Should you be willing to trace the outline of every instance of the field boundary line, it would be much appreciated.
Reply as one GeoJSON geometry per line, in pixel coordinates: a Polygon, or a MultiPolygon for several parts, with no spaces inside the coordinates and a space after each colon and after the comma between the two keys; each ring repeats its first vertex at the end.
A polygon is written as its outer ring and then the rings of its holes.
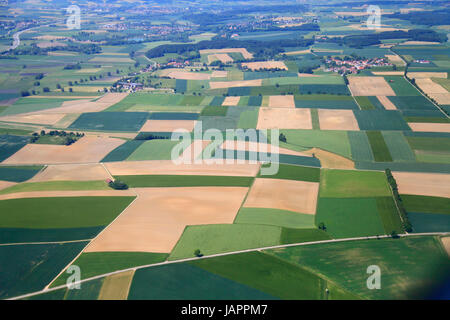
{"type": "MultiPolygon", "coordinates": [[[[291,247],[312,245],[328,243],[334,243],[356,241],[386,239],[392,239],[392,235],[379,235],[375,236],[370,236],[350,238],[323,240],[310,242],[296,243],[288,244],[257,248],[247,249],[237,251],[214,254],[206,256],[188,258],[170,261],[167,260],[163,262],[152,264],[137,266],[115,271],[81,280],[78,282],[70,284],[72,285],[79,284],[113,275],[129,271],[161,266],[172,264],[188,262],[225,256],[244,253],[286,248],[291,247]]],[[[5,300],[18,300],[54,291],[65,288],[69,288],[67,284],[48,289],[48,286],[42,290],[14,297],[5,300]]],[[[446,236],[450,235],[450,232],[432,232],[428,233],[422,233],[402,234],[396,235],[400,238],[407,237],[436,236],[446,236]]]]}
{"type": "Polygon", "coordinates": [[[55,244],[76,243],[81,242],[91,241],[93,239],[79,239],[81,240],[76,240],[58,241],[38,242],[30,242],[12,243],[4,243],[0,244],[0,248],[2,246],[6,246],[25,245],[36,245],[55,244]]]}
{"type": "Polygon", "coordinates": [[[90,244],[96,239],[106,230],[121,216],[122,216],[124,212],[126,212],[129,207],[138,199],[139,196],[136,192],[136,198],[114,219],[93,238],[89,241],[86,245],[71,262],[62,269],[58,274],[49,284],[45,286],[44,290],[48,290],[50,285],[71,265],[76,261],[90,244]]]}

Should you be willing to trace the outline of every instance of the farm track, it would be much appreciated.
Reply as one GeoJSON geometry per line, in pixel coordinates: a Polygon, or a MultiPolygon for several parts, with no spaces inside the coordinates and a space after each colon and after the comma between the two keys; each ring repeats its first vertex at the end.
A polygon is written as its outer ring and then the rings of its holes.
{"type": "MultiPolygon", "coordinates": [[[[288,244],[242,250],[230,252],[216,254],[200,257],[196,257],[184,259],[139,266],[116,271],[84,279],[76,283],[72,283],[69,285],[74,285],[78,283],[82,283],[94,280],[128,271],[135,271],[141,269],[188,262],[214,258],[244,253],[286,248],[292,247],[314,245],[318,244],[333,243],[368,240],[388,239],[393,237],[390,235],[381,235],[379,236],[359,237],[351,238],[337,239],[308,242],[288,244]]],[[[63,289],[68,287],[68,285],[62,285],[49,289],[49,286],[54,280],[45,288],[43,290],[22,295],[7,299],[8,300],[18,300],[23,299],[41,294],[63,289]]],[[[438,236],[446,236],[450,235],[450,232],[432,232],[430,233],[402,234],[397,235],[401,238],[406,237],[438,236]]],[[[69,266],[78,258],[79,254],[67,267],[62,270],[55,279],[69,266]]]]}

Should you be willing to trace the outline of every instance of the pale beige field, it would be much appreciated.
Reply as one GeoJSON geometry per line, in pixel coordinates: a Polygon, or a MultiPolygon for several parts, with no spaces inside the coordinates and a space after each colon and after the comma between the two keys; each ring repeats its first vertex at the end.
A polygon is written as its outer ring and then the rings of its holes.
{"type": "Polygon", "coordinates": [[[230,88],[234,87],[253,86],[260,86],[262,85],[262,81],[261,79],[258,79],[254,80],[246,80],[226,81],[211,81],[209,82],[211,90],[212,89],[230,88]]]}
{"type": "Polygon", "coordinates": [[[442,237],[441,240],[444,248],[449,256],[450,258],[450,237],[446,236],[448,237],[442,237]]]}
{"type": "Polygon", "coordinates": [[[420,89],[424,92],[431,98],[435,100],[438,104],[446,104],[450,103],[450,92],[449,92],[443,87],[439,84],[433,81],[429,78],[419,78],[415,80],[420,89]]]}
{"type": "Polygon", "coordinates": [[[228,75],[228,71],[214,70],[211,75],[212,78],[226,78],[228,75]]]}
{"type": "Polygon", "coordinates": [[[306,49],[304,50],[300,50],[287,52],[284,54],[288,55],[292,55],[307,54],[311,52],[311,49],[306,49]]]}
{"type": "Polygon", "coordinates": [[[233,187],[197,187],[195,188],[142,188],[134,189],[138,195],[137,199],[106,229],[87,247],[86,252],[115,252],[125,251],[170,253],[187,225],[224,224],[232,224],[249,188],[233,187]]]}
{"type": "Polygon", "coordinates": [[[450,123],[408,123],[408,124],[413,131],[428,132],[443,132],[450,133],[450,123]]]}
{"type": "Polygon", "coordinates": [[[18,183],[8,181],[4,181],[0,180],[0,190],[5,189],[12,186],[17,184],[18,183]]]}
{"type": "Polygon", "coordinates": [[[366,76],[362,77],[348,77],[350,89],[354,96],[395,96],[396,94],[389,85],[384,78],[380,77],[375,77],[366,76]]]}
{"type": "Polygon", "coordinates": [[[249,59],[253,58],[253,55],[252,54],[248,52],[246,48],[227,48],[225,49],[210,49],[200,50],[200,54],[202,55],[204,54],[229,53],[238,52],[236,53],[241,53],[245,59],[249,59]]]}
{"type": "Polygon", "coordinates": [[[60,164],[98,162],[104,158],[107,154],[125,142],[125,140],[112,138],[102,138],[85,136],[70,146],[58,145],[28,144],[10,157],[6,159],[1,163],[6,164],[60,164]]]}
{"type": "Polygon", "coordinates": [[[64,164],[62,165],[52,165],[46,166],[44,170],[40,171],[39,173],[29,180],[29,182],[56,181],[78,181],[101,180],[105,180],[111,178],[104,167],[100,164],[64,164]]]}
{"type": "MultiPolygon", "coordinates": [[[[81,114],[76,113],[73,113],[69,114],[64,115],[64,117],[57,122],[52,125],[56,128],[62,128],[64,129],[70,126],[80,115],[81,114]]],[[[45,115],[47,116],[51,115],[49,114],[45,115]]]]}
{"type": "Polygon", "coordinates": [[[206,73],[202,73],[198,72],[199,73],[193,72],[177,71],[173,71],[168,74],[168,77],[175,79],[194,80],[209,80],[211,77],[211,75],[206,73]]]}
{"type": "Polygon", "coordinates": [[[388,110],[397,110],[396,106],[387,98],[389,97],[383,96],[377,96],[377,98],[387,111],[388,110]]]}
{"type": "Polygon", "coordinates": [[[77,100],[67,101],[63,102],[62,106],[60,107],[42,110],[34,112],[26,113],[29,114],[58,114],[77,113],[96,112],[100,112],[115,104],[119,102],[126,97],[129,93],[107,93],[96,101],[84,100],[77,100]]]}
{"type": "Polygon", "coordinates": [[[0,200],[5,200],[27,198],[38,198],[65,197],[100,197],[123,196],[135,196],[135,193],[131,190],[103,190],[63,191],[41,191],[19,192],[0,195],[0,200]]]}
{"type": "Polygon", "coordinates": [[[229,97],[226,97],[222,104],[222,106],[237,106],[240,100],[240,96],[235,96],[237,97],[231,96],[227,96],[229,97]]]}
{"type": "Polygon", "coordinates": [[[398,172],[392,172],[397,182],[398,186],[399,193],[402,194],[419,195],[428,196],[445,197],[450,198],[450,174],[426,173],[398,172]]]}
{"type": "Polygon", "coordinates": [[[171,132],[175,131],[179,129],[184,129],[190,131],[194,129],[197,120],[147,120],[143,126],[139,131],[146,132],[171,132]]]}
{"type": "Polygon", "coordinates": [[[0,117],[0,121],[14,122],[27,123],[36,124],[49,125],[53,125],[59,121],[63,118],[64,118],[65,114],[33,114],[31,115],[15,115],[0,117]]]}
{"type": "Polygon", "coordinates": [[[294,97],[293,95],[277,95],[275,96],[270,96],[269,99],[269,107],[274,108],[295,108],[295,104],[294,97]]]}
{"type": "Polygon", "coordinates": [[[319,159],[323,168],[340,169],[354,169],[355,165],[353,161],[344,157],[322,149],[318,148],[312,148],[304,153],[312,155],[319,159]]]}
{"type": "Polygon", "coordinates": [[[259,113],[258,118],[257,129],[312,129],[311,113],[309,109],[291,108],[269,108],[261,107],[259,113]]]}
{"type": "Polygon", "coordinates": [[[108,62],[115,63],[113,62],[120,63],[134,63],[135,61],[127,57],[109,57],[97,56],[89,60],[89,62],[108,62]]]}
{"type": "Polygon", "coordinates": [[[260,62],[254,62],[242,63],[242,66],[247,68],[251,70],[268,69],[276,69],[288,70],[288,69],[283,61],[262,61],[260,62]]]}
{"type": "Polygon", "coordinates": [[[111,275],[105,278],[102,285],[98,298],[98,300],[125,300],[127,299],[134,274],[134,270],[124,272],[120,273],[111,275]]]}
{"type": "Polygon", "coordinates": [[[448,75],[447,72],[408,72],[408,74],[407,74],[409,78],[420,79],[437,78],[441,78],[446,79],[448,75]]]}
{"type": "Polygon", "coordinates": [[[219,60],[223,63],[230,63],[234,61],[228,54],[224,53],[219,53],[212,55],[208,56],[208,61],[212,62],[215,60],[219,60]]]}
{"type": "Polygon", "coordinates": [[[320,77],[319,75],[306,73],[298,73],[298,77],[309,77],[307,78],[314,77],[320,77]]]}
{"type": "Polygon", "coordinates": [[[241,176],[250,177],[255,176],[259,172],[260,166],[259,164],[252,164],[248,163],[240,164],[189,164],[177,165],[170,160],[158,160],[154,161],[137,161],[113,162],[103,163],[112,175],[195,175],[218,176],[241,176]]]}
{"type": "Polygon", "coordinates": [[[67,46],[67,44],[66,43],[58,42],[57,42],[46,41],[37,43],[38,48],[47,48],[59,46],[67,46]]]}
{"type": "Polygon", "coordinates": [[[291,211],[308,214],[315,214],[319,187],[319,183],[289,180],[269,179],[256,178],[254,183],[247,197],[244,207],[263,208],[271,208],[291,211]]]}
{"type": "Polygon", "coordinates": [[[281,147],[276,148],[273,145],[259,142],[241,141],[239,144],[237,141],[227,140],[220,147],[221,149],[226,150],[236,150],[243,151],[260,152],[264,152],[284,154],[298,156],[310,157],[311,155],[309,154],[292,150],[281,147]]]}
{"type": "Polygon", "coordinates": [[[352,110],[335,110],[319,109],[318,111],[320,127],[321,130],[353,130],[360,131],[359,126],[357,121],[352,110]]]}
{"type": "Polygon", "coordinates": [[[402,45],[437,45],[441,44],[439,42],[423,41],[406,41],[404,42],[399,44],[402,45]]]}

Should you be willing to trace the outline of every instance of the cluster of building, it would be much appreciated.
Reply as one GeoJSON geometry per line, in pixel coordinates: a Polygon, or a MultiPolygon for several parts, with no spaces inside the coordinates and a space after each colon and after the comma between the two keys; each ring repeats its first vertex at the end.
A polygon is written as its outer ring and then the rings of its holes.
{"type": "Polygon", "coordinates": [[[344,58],[342,59],[338,57],[330,57],[325,59],[326,70],[324,71],[331,72],[335,72],[343,74],[355,74],[363,70],[368,69],[375,67],[392,66],[393,64],[388,62],[386,58],[357,59],[353,58],[344,58]]]}
{"type": "Polygon", "coordinates": [[[191,27],[184,25],[177,25],[179,24],[171,25],[152,25],[149,23],[132,23],[129,22],[125,23],[115,23],[103,24],[102,29],[113,31],[138,30],[144,31],[148,31],[148,33],[145,33],[144,36],[149,37],[165,36],[173,34],[178,34],[190,31],[191,27]]]}

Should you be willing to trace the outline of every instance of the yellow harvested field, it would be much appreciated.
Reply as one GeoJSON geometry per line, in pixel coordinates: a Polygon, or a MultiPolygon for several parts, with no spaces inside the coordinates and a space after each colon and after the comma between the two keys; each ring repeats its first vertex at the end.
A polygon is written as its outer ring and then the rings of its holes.
{"type": "Polygon", "coordinates": [[[408,74],[407,74],[409,78],[420,79],[436,78],[440,78],[447,79],[448,73],[446,72],[408,72],[408,74]]]}
{"type": "Polygon", "coordinates": [[[31,179],[30,178],[29,182],[58,181],[80,181],[101,180],[105,180],[111,178],[105,168],[100,164],[63,164],[61,165],[50,165],[46,167],[31,179]]]}
{"type": "Polygon", "coordinates": [[[186,226],[191,225],[222,224],[232,224],[239,209],[247,193],[248,188],[236,187],[196,187],[194,188],[140,188],[134,189],[138,195],[136,199],[121,215],[94,240],[90,244],[84,252],[123,252],[121,251],[168,253],[173,249],[186,226]]]}
{"type": "Polygon", "coordinates": [[[281,147],[276,148],[276,147],[270,144],[258,142],[245,141],[240,141],[226,140],[220,147],[221,149],[226,150],[234,150],[256,152],[265,152],[283,154],[307,157],[311,157],[311,155],[306,153],[295,151],[281,147]]]}
{"type": "Polygon", "coordinates": [[[271,179],[265,179],[257,178],[254,183],[247,197],[244,207],[263,208],[271,208],[291,211],[308,214],[315,214],[316,212],[317,199],[319,188],[319,183],[289,180],[271,179]]]}
{"type": "Polygon", "coordinates": [[[311,49],[304,49],[306,50],[301,50],[286,52],[285,54],[289,56],[290,55],[294,55],[307,54],[311,52],[311,49]]]}
{"type": "Polygon", "coordinates": [[[424,132],[443,132],[450,133],[450,123],[408,123],[408,124],[413,131],[424,132]]]}
{"type": "Polygon", "coordinates": [[[393,172],[394,178],[396,179],[398,186],[399,194],[419,195],[428,196],[445,197],[450,198],[450,174],[430,173],[397,172],[393,172]]]}
{"type": "Polygon", "coordinates": [[[388,110],[397,110],[396,106],[387,98],[389,97],[383,96],[377,96],[377,98],[387,111],[388,110]]]}
{"type": "Polygon", "coordinates": [[[415,81],[416,83],[422,91],[426,93],[429,97],[433,99],[439,104],[449,104],[450,102],[450,93],[443,87],[429,78],[417,78],[415,81]]]}
{"type": "Polygon", "coordinates": [[[55,108],[42,110],[35,112],[27,113],[30,114],[57,114],[64,113],[62,114],[73,113],[98,112],[100,112],[115,104],[119,102],[126,97],[129,93],[107,93],[96,101],[82,100],[77,100],[67,101],[63,102],[62,106],[55,108]]]}
{"type": "Polygon", "coordinates": [[[260,62],[254,62],[242,63],[242,66],[247,68],[251,70],[270,69],[275,69],[288,70],[288,69],[283,61],[262,61],[260,62]]]}
{"type": "Polygon", "coordinates": [[[145,132],[171,132],[175,131],[179,129],[184,129],[190,131],[194,129],[197,120],[147,120],[146,122],[140,130],[140,131],[145,132]]]}
{"type": "Polygon", "coordinates": [[[2,190],[17,184],[18,183],[8,181],[4,181],[0,180],[0,190],[2,190]]]}
{"type": "Polygon", "coordinates": [[[103,69],[99,68],[89,68],[85,69],[81,69],[76,71],[76,73],[96,73],[101,71],[103,69]]]}
{"type": "Polygon", "coordinates": [[[259,171],[261,165],[248,163],[239,164],[235,163],[231,164],[223,163],[225,164],[190,164],[176,165],[172,160],[158,160],[154,161],[138,161],[112,162],[104,163],[109,172],[113,175],[194,175],[217,176],[237,176],[254,177],[259,171]]]}
{"type": "Polygon", "coordinates": [[[206,54],[212,54],[231,53],[238,52],[236,53],[241,53],[242,55],[245,59],[249,59],[253,58],[253,55],[252,54],[248,52],[246,48],[227,48],[225,49],[212,49],[200,50],[200,53],[201,55],[206,54]]]}
{"type": "Polygon", "coordinates": [[[404,42],[399,44],[402,45],[437,45],[441,44],[439,42],[423,41],[406,41],[404,42]]]}
{"type": "Polygon", "coordinates": [[[228,75],[228,71],[214,70],[211,75],[212,78],[226,78],[228,75]]]}
{"type": "Polygon", "coordinates": [[[128,297],[129,291],[135,271],[131,270],[129,271],[123,272],[116,274],[111,275],[105,278],[102,285],[98,298],[98,300],[126,300],[128,297]]]}
{"type": "Polygon", "coordinates": [[[80,85],[78,86],[74,86],[72,87],[68,86],[64,87],[64,90],[69,91],[69,87],[73,89],[73,92],[78,92],[82,93],[87,92],[91,93],[98,92],[103,92],[103,88],[104,90],[105,86],[84,86],[80,85]]]}
{"type": "Polygon", "coordinates": [[[446,237],[442,237],[441,240],[444,248],[449,256],[450,258],[450,237],[448,236],[446,237]]]}
{"type": "Polygon", "coordinates": [[[380,77],[373,77],[369,76],[357,77],[348,77],[349,82],[349,86],[351,91],[354,96],[395,96],[396,94],[389,85],[384,78],[380,77]]]}
{"type": "Polygon", "coordinates": [[[212,57],[216,58],[213,60],[219,60],[223,63],[230,63],[234,61],[228,54],[224,53],[219,53],[221,54],[215,54],[208,57],[212,57]]]}
{"type": "Polygon", "coordinates": [[[32,115],[15,115],[0,117],[1,122],[2,121],[15,122],[35,124],[49,125],[53,125],[62,119],[65,115],[66,114],[34,114],[32,115]]]}
{"type": "Polygon", "coordinates": [[[20,192],[0,195],[0,200],[5,200],[27,198],[39,198],[46,197],[44,198],[59,197],[100,197],[123,196],[135,196],[134,191],[130,190],[112,190],[100,190],[66,191],[40,191],[20,192]]]}
{"type": "Polygon", "coordinates": [[[229,96],[225,98],[222,104],[222,106],[237,106],[240,100],[240,96],[235,96],[237,97],[231,96],[229,96]]]}
{"type": "Polygon", "coordinates": [[[351,130],[360,131],[359,126],[357,121],[352,110],[335,110],[319,109],[318,111],[320,127],[321,130],[351,130]]]}
{"type": "Polygon", "coordinates": [[[274,108],[295,108],[295,104],[294,97],[293,95],[277,95],[275,96],[270,96],[269,99],[269,107],[274,108]]]}
{"type": "Polygon", "coordinates": [[[66,37],[62,36],[47,35],[43,35],[41,36],[37,36],[32,38],[39,40],[46,40],[48,41],[53,40],[57,40],[66,39],[66,37]]]}
{"type": "Polygon", "coordinates": [[[211,89],[215,89],[230,88],[234,87],[255,86],[261,86],[262,84],[262,79],[256,79],[254,80],[247,80],[227,81],[210,81],[209,84],[211,89]]]}
{"type": "Polygon", "coordinates": [[[106,155],[119,146],[123,144],[126,140],[111,138],[102,138],[86,136],[69,146],[58,145],[28,144],[17,152],[2,162],[4,164],[61,164],[98,162],[103,159],[106,155]]]}
{"type": "Polygon", "coordinates": [[[257,129],[312,129],[311,113],[309,109],[291,108],[269,108],[261,107],[259,113],[258,118],[257,129]]]}
{"type": "MultiPolygon", "coordinates": [[[[396,55],[385,55],[391,63],[399,65],[405,65],[405,63],[403,59],[400,56],[396,55]]],[[[401,71],[397,71],[402,73],[400,74],[403,75],[403,72],[401,71]]]]}
{"type": "Polygon", "coordinates": [[[173,71],[168,74],[168,77],[175,79],[194,80],[209,80],[211,77],[211,75],[207,73],[202,73],[179,71],[173,71]]]}
{"type": "Polygon", "coordinates": [[[320,160],[322,168],[339,169],[355,169],[355,165],[354,162],[344,157],[328,151],[317,148],[313,148],[304,152],[306,153],[312,155],[320,160]]]}

